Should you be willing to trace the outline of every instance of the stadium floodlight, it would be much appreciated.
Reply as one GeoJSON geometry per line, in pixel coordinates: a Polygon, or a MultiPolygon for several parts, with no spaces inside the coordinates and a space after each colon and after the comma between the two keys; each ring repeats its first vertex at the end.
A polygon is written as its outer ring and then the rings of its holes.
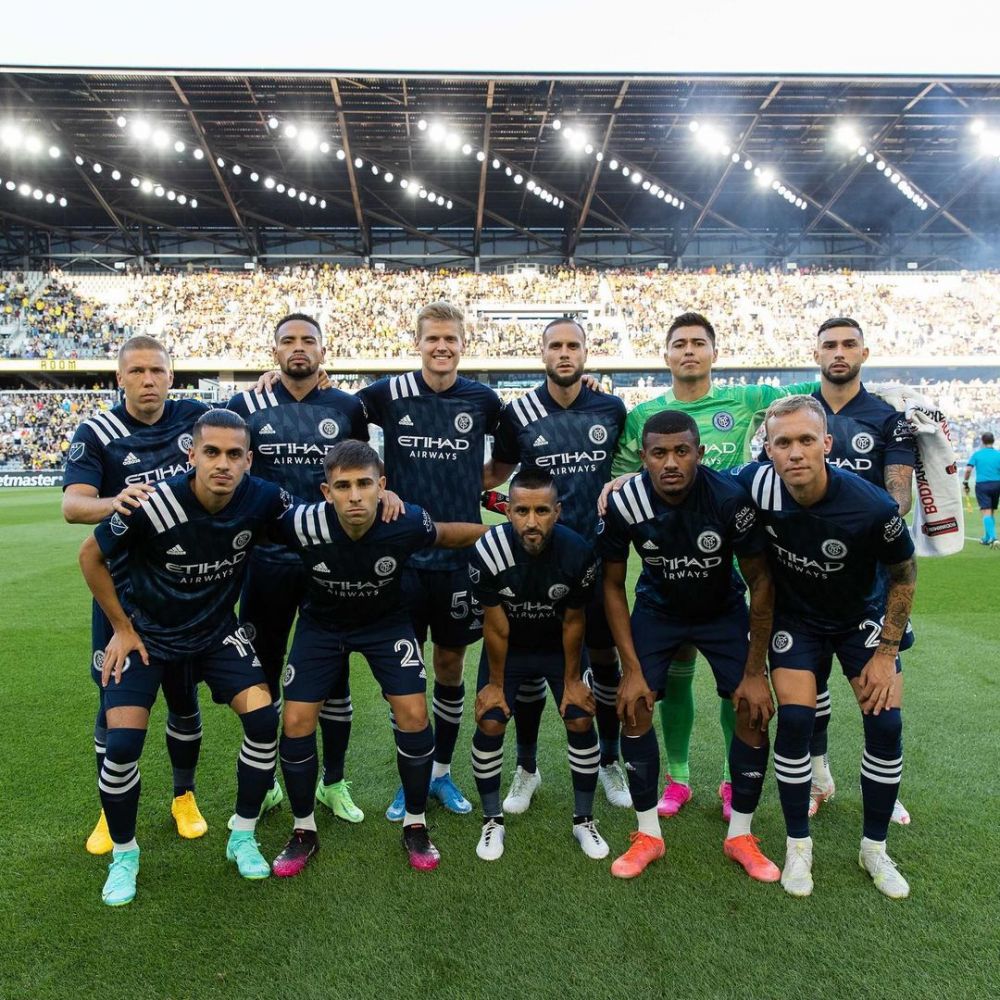
{"type": "Polygon", "coordinates": [[[478,162],[482,162],[486,159],[486,155],[483,150],[479,150],[476,154],[476,158],[478,162]]]}
{"type": "Polygon", "coordinates": [[[162,186],[158,185],[154,189],[154,194],[158,197],[164,197],[165,193],[165,189],[162,186]]]}
{"type": "Polygon", "coordinates": [[[199,146],[193,149],[192,155],[195,159],[201,161],[204,157],[204,152],[199,146]]]}
{"type": "Polygon", "coordinates": [[[439,195],[438,196],[436,200],[438,205],[440,206],[444,206],[445,204],[445,200],[443,196],[439,195]]]}
{"type": "Polygon", "coordinates": [[[325,199],[321,199],[319,203],[319,207],[322,209],[326,209],[326,203],[325,199]]]}
{"type": "Polygon", "coordinates": [[[386,183],[391,183],[395,177],[391,171],[386,171],[383,176],[386,183]]]}
{"type": "Polygon", "coordinates": [[[63,208],[67,207],[68,203],[67,199],[64,197],[60,197],[58,204],[63,208]]]}
{"type": "Polygon", "coordinates": [[[342,161],[346,159],[346,154],[343,149],[337,148],[336,155],[337,159],[342,161]]]}
{"type": "Polygon", "coordinates": [[[451,209],[453,208],[453,204],[452,200],[448,199],[446,203],[446,208],[450,210],[451,209]]]}
{"type": "Polygon", "coordinates": [[[239,176],[242,172],[242,167],[238,164],[234,164],[232,167],[232,174],[239,176]]]}
{"type": "Polygon", "coordinates": [[[133,176],[130,181],[131,186],[135,188],[139,188],[141,183],[138,177],[133,176]]]}
{"type": "Polygon", "coordinates": [[[630,179],[631,183],[637,185],[641,183],[642,179],[642,175],[638,172],[632,172],[630,179]]]}
{"type": "Polygon", "coordinates": [[[414,180],[410,180],[407,187],[408,193],[412,196],[416,197],[421,189],[418,181],[414,180]]]}
{"type": "Polygon", "coordinates": [[[857,148],[860,142],[855,126],[849,123],[843,123],[836,128],[835,135],[838,142],[842,145],[849,148],[857,148]]]}
{"type": "Polygon", "coordinates": [[[364,166],[364,160],[360,157],[355,157],[354,164],[355,168],[360,169],[364,166]]]}
{"type": "Polygon", "coordinates": [[[628,177],[631,172],[629,166],[622,166],[621,171],[624,177],[628,177]]]}
{"type": "Polygon", "coordinates": [[[288,197],[293,198],[296,196],[296,189],[293,187],[289,187],[287,190],[288,197]]]}
{"type": "Polygon", "coordinates": [[[250,180],[256,184],[259,180],[259,174],[253,170],[250,175],[250,180]]]}
{"type": "Polygon", "coordinates": [[[300,202],[306,202],[308,198],[307,192],[300,192],[298,197],[299,197],[300,202]]]}
{"type": "Polygon", "coordinates": [[[420,118],[417,123],[417,126],[420,131],[425,131],[428,126],[427,120],[420,118]]]}
{"type": "Polygon", "coordinates": [[[894,172],[890,178],[890,182],[894,185],[898,185],[900,179],[900,175],[898,172],[894,172]]]}
{"type": "Polygon", "coordinates": [[[53,145],[49,147],[48,153],[51,158],[56,159],[61,155],[61,151],[57,145],[53,145]]]}
{"type": "Polygon", "coordinates": [[[619,166],[618,160],[612,158],[609,163],[609,168],[613,171],[617,171],[619,166]]]}
{"type": "Polygon", "coordinates": [[[464,143],[462,147],[463,154],[467,156],[471,154],[472,150],[472,146],[468,143],[464,143]]]}
{"type": "Polygon", "coordinates": [[[328,154],[331,148],[329,143],[325,141],[322,141],[319,146],[320,152],[323,154],[328,154]]]}
{"type": "Polygon", "coordinates": [[[216,161],[218,168],[225,168],[225,162],[222,157],[217,157],[216,161]]]}
{"type": "Polygon", "coordinates": [[[112,179],[115,181],[120,181],[122,176],[118,169],[113,169],[111,175],[112,179]]]}
{"type": "Polygon", "coordinates": [[[865,159],[867,163],[871,163],[874,161],[875,157],[873,153],[869,152],[865,155],[865,159]]]}
{"type": "Polygon", "coordinates": [[[152,192],[153,188],[152,182],[148,180],[142,180],[140,184],[140,188],[142,192],[147,194],[152,192]]]}
{"type": "Polygon", "coordinates": [[[377,176],[379,173],[379,169],[377,165],[372,164],[371,167],[371,171],[373,175],[377,176]]]}
{"type": "Polygon", "coordinates": [[[744,160],[743,165],[745,170],[750,171],[753,167],[753,162],[748,158],[744,160]]]}
{"type": "Polygon", "coordinates": [[[21,131],[17,126],[8,125],[0,129],[0,142],[9,148],[17,148],[23,140],[23,135],[21,131]]]}
{"type": "Polygon", "coordinates": [[[700,129],[700,123],[696,120],[692,120],[688,126],[689,130],[693,133],[697,133],[700,129]]]}
{"type": "Polygon", "coordinates": [[[141,141],[148,139],[152,131],[151,126],[145,121],[140,119],[133,121],[131,126],[132,132],[135,138],[141,141]]]}
{"type": "Polygon", "coordinates": [[[270,129],[274,130],[278,128],[280,123],[276,117],[270,116],[267,123],[270,129]]]}
{"type": "Polygon", "coordinates": [[[32,197],[36,200],[42,200],[44,196],[44,192],[40,189],[37,188],[32,190],[32,197]]]}
{"type": "Polygon", "coordinates": [[[647,180],[642,180],[642,189],[648,191],[651,187],[651,183],[647,180]]]}
{"type": "Polygon", "coordinates": [[[5,186],[8,191],[12,191],[16,190],[16,185],[14,181],[8,180],[5,184],[5,186]]]}
{"type": "Polygon", "coordinates": [[[769,188],[774,180],[774,174],[768,169],[761,169],[757,175],[756,173],[757,180],[761,187],[769,188]]]}
{"type": "Polygon", "coordinates": [[[594,147],[591,143],[587,143],[584,147],[584,150],[587,155],[592,155],[594,151],[594,147]]]}
{"type": "Polygon", "coordinates": [[[410,183],[408,179],[404,178],[400,180],[400,186],[404,189],[408,188],[410,183]]]}
{"type": "Polygon", "coordinates": [[[420,188],[418,194],[419,192],[419,196],[422,200],[427,198],[427,193],[425,189],[424,188],[420,188]]]}
{"type": "Polygon", "coordinates": [[[294,139],[298,133],[298,128],[294,124],[290,123],[284,127],[283,133],[286,138],[294,139]]]}
{"type": "Polygon", "coordinates": [[[276,193],[285,193],[285,186],[282,182],[278,182],[275,187],[276,193]]]}
{"type": "Polygon", "coordinates": [[[740,162],[740,154],[735,152],[731,153],[731,160],[734,164],[740,162]]]}
{"type": "Polygon", "coordinates": [[[986,127],[985,121],[981,118],[977,118],[970,123],[970,132],[974,135],[979,135],[983,133],[986,127]]]}
{"type": "Polygon", "coordinates": [[[267,176],[264,181],[264,185],[268,190],[275,189],[276,182],[273,177],[267,176]]]}
{"type": "Polygon", "coordinates": [[[602,162],[604,159],[604,154],[602,151],[598,151],[595,155],[596,162],[602,162]]]}
{"type": "Polygon", "coordinates": [[[125,116],[119,115],[116,119],[116,123],[119,128],[125,128],[127,124],[127,120],[125,116]]]}
{"type": "Polygon", "coordinates": [[[315,195],[310,195],[308,199],[309,203],[311,206],[315,206],[317,202],[317,199],[315,195]]]}
{"type": "Polygon", "coordinates": [[[190,201],[190,205],[193,209],[197,209],[198,205],[198,201],[197,198],[191,198],[190,201]]]}
{"type": "Polygon", "coordinates": [[[535,192],[538,187],[534,180],[529,179],[526,186],[527,190],[531,192],[535,192]]]}
{"type": "Polygon", "coordinates": [[[428,136],[432,142],[438,143],[443,141],[446,135],[446,131],[443,125],[438,122],[436,122],[429,126],[428,136]]]}
{"type": "Polygon", "coordinates": [[[169,144],[169,138],[166,132],[161,129],[157,129],[152,132],[151,139],[153,145],[158,149],[163,149],[169,144]]]}
{"type": "Polygon", "coordinates": [[[305,129],[298,135],[298,143],[301,148],[306,151],[311,151],[317,148],[319,143],[318,137],[314,131],[310,129],[305,129]]]}
{"type": "Polygon", "coordinates": [[[73,158],[77,166],[83,166],[85,161],[81,156],[77,155],[73,158]]]}
{"type": "Polygon", "coordinates": [[[445,148],[452,152],[458,149],[461,145],[461,139],[456,133],[448,133],[445,138],[445,148]]]}
{"type": "Polygon", "coordinates": [[[560,119],[557,118],[552,121],[552,128],[557,131],[561,130],[562,125],[560,119]]]}
{"type": "Polygon", "coordinates": [[[31,193],[31,186],[25,183],[21,183],[18,187],[18,192],[24,197],[29,197],[31,193]]]}
{"type": "Polygon", "coordinates": [[[432,202],[436,202],[436,194],[432,191],[428,191],[427,195],[427,199],[432,202]]]}
{"type": "Polygon", "coordinates": [[[56,201],[54,194],[50,193],[45,194],[45,200],[47,204],[52,204],[56,201]]]}
{"type": "Polygon", "coordinates": [[[506,176],[510,177],[513,175],[513,171],[511,167],[507,166],[506,168],[505,166],[505,172],[506,176]]]}
{"type": "Polygon", "coordinates": [[[781,186],[779,181],[775,178],[771,183],[772,190],[777,190],[781,186]]]}
{"type": "Polygon", "coordinates": [[[103,167],[99,162],[95,162],[92,166],[93,171],[98,174],[102,173],[103,167]]]}
{"type": "Polygon", "coordinates": [[[176,195],[173,190],[167,190],[166,196],[169,201],[176,201],[176,195]]]}
{"type": "Polygon", "coordinates": [[[178,153],[182,153],[186,151],[186,146],[184,142],[180,140],[176,140],[174,144],[174,150],[178,153]]]}
{"type": "Polygon", "coordinates": [[[517,172],[513,178],[515,184],[519,185],[523,182],[523,178],[521,174],[517,172]]]}
{"type": "Polygon", "coordinates": [[[180,205],[185,205],[187,201],[187,197],[183,193],[178,195],[177,200],[180,205]]]}

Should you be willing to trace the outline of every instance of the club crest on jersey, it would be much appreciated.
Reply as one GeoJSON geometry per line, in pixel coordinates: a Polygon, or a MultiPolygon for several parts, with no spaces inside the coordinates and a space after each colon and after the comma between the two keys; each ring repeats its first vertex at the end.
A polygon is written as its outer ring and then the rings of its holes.
{"type": "Polygon", "coordinates": [[[105,658],[105,652],[102,650],[95,650],[93,654],[93,666],[95,670],[100,671],[103,666],[105,658]]]}
{"type": "Polygon", "coordinates": [[[115,513],[110,520],[110,528],[113,535],[118,536],[122,536],[128,530],[128,526],[117,512],[115,513]]]}
{"type": "Polygon", "coordinates": [[[340,432],[339,424],[332,418],[326,418],[319,423],[318,428],[320,434],[326,438],[331,439],[336,438],[340,432]]]}
{"type": "Polygon", "coordinates": [[[469,574],[470,578],[473,583],[479,583],[481,576],[480,570],[476,567],[469,565],[469,574]]]}
{"type": "Polygon", "coordinates": [[[843,557],[847,554],[847,547],[842,541],[835,539],[828,539],[823,542],[821,546],[821,550],[825,556],[831,559],[839,559],[843,557]]]}
{"type": "Polygon", "coordinates": [[[238,550],[245,548],[252,538],[252,532],[249,530],[245,530],[238,533],[233,540],[233,548],[238,550]]]}
{"type": "Polygon", "coordinates": [[[397,569],[397,562],[395,558],[387,556],[379,559],[376,563],[374,567],[376,574],[384,577],[389,576],[397,569]]]}
{"type": "Polygon", "coordinates": [[[697,538],[696,543],[700,551],[707,553],[711,553],[716,551],[721,547],[722,541],[721,536],[715,531],[708,530],[701,533],[697,538]]]}
{"type": "Polygon", "coordinates": [[[184,433],[179,436],[177,440],[177,444],[180,451],[186,454],[190,451],[193,443],[193,436],[189,433],[184,433]]]}
{"type": "Polygon", "coordinates": [[[732,429],[735,421],[733,415],[727,411],[720,411],[713,416],[712,423],[715,428],[720,431],[727,431],[732,429]]]}
{"type": "Polygon", "coordinates": [[[591,442],[595,444],[602,444],[608,439],[608,432],[606,427],[600,424],[596,424],[591,426],[588,432],[588,436],[591,442]]]}
{"type": "Polygon", "coordinates": [[[784,652],[791,649],[793,645],[793,638],[789,632],[782,630],[774,633],[772,637],[772,649],[776,652],[784,652]]]}
{"type": "Polygon", "coordinates": [[[464,434],[472,430],[474,421],[470,413],[462,412],[457,414],[454,420],[454,425],[457,431],[464,434]]]}
{"type": "Polygon", "coordinates": [[[79,441],[72,444],[70,448],[68,457],[70,461],[78,461],[82,459],[85,453],[86,447],[85,442],[79,441]]]}
{"type": "Polygon", "coordinates": [[[255,639],[257,634],[255,625],[250,622],[244,622],[241,626],[250,643],[252,643],[255,639]]]}
{"type": "Polygon", "coordinates": [[[875,442],[873,436],[866,432],[862,432],[855,435],[852,439],[852,446],[855,452],[861,454],[865,454],[869,452],[874,448],[875,442]]]}
{"type": "Polygon", "coordinates": [[[558,600],[566,596],[569,592],[569,587],[564,584],[553,584],[548,590],[548,595],[551,600],[558,600]]]}
{"type": "Polygon", "coordinates": [[[295,668],[290,661],[286,665],[282,675],[282,686],[289,686],[294,679],[296,673],[295,668]]]}

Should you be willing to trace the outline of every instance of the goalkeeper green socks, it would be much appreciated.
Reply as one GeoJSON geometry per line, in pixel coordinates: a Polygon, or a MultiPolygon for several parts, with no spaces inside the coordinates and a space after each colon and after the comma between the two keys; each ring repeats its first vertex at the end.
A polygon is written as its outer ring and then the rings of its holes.
{"type": "Polygon", "coordinates": [[[673,780],[686,785],[690,784],[690,767],[689,762],[690,742],[694,721],[694,709],[693,686],[695,661],[675,661],[671,662],[666,681],[663,697],[659,704],[659,711],[664,743],[667,771],[673,780]]]}
{"type": "Polygon", "coordinates": [[[720,702],[720,710],[719,717],[723,735],[725,750],[724,761],[723,782],[731,782],[731,775],[729,763],[729,752],[735,733],[736,724],[735,711],[730,698],[722,698],[720,702]]]}

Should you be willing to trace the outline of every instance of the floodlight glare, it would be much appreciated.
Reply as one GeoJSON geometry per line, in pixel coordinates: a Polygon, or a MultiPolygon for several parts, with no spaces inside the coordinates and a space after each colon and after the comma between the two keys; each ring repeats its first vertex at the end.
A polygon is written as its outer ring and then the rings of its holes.
{"type": "Polygon", "coordinates": [[[242,172],[242,167],[238,164],[234,164],[232,168],[233,174],[239,176],[242,172]]]}
{"type": "Polygon", "coordinates": [[[384,179],[386,183],[391,183],[395,177],[391,171],[387,171],[384,175],[384,179]]]}
{"type": "Polygon", "coordinates": [[[425,119],[421,119],[417,121],[417,126],[419,130],[423,131],[427,129],[427,123],[425,119]]]}
{"type": "Polygon", "coordinates": [[[439,123],[435,123],[430,126],[428,135],[432,142],[441,142],[445,138],[446,132],[444,126],[439,123]]]}
{"type": "Polygon", "coordinates": [[[337,149],[336,154],[337,159],[342,161],[346,159],[346,152],[342,149],[337,149]]]}
{"type": "Polygon", "coordinates": [[[48,192],[45,196],[45,200],[47,204],[52,204],[56,201],[54,194],[48,192]]]}
{"type": "Polygon", "coordinates": [[[84,159],[78,155],[74,157],[74,161],[78,167],[84,165],[84,159]]]}
{"type": "Polygon", "coordinates": [[[298,132],[297,127],[293,124],[287,124],[284,129],[284,136],[290,139],[294,139],[298,132]]]}
{"type": "Polygon", "coordinates": [[[484,151],[481,150],[476,153],[476,157],[477,161],[482,162],[486,159],[486,155],[484,151]]]}
{"type": "Polygon", "coordinates": [[[183,194],[179,194],[177,198],[178,203],[182,205],[186,204],[188,198],[183,194]]]}
{"type": "Polygon", "coordinates": [[[131,186],[135,188],[139,187],[141,182],[140,182],[139,178],[133,176],[130,181],[131,186]]]}
{"type": "Polygon", "coordinates": [[[114,169],[111,175],[113,180],[117,181],[121,180],[121,176],[120,170],[114,169]]]}
{"type": "Polygon", "coordinates": [[[445,139],[445,146],[450,151],[454,151],[460,147],[461,143],[460,137],[456,134],[452,133],[448,133],[445,139]]]}
{"type": "Polygon", "coordinates": [[[974,119],[970,125],[970,130],[973,135],[980,135],[985,129],[985,121],[982,119],[974,119]]]}
{"type": "Polygon", "coordinates": [[[622,168],[622,172],[623,176],[627,177],[629,176],[631,172],[628,166],[623,166],[622,168]]]}
{"type": "Polygon", "coordinates": [[[328,154],[331,148],[328,142],[325,141],[320,143],[319,148],[321,153],[328,154]]]}
{"type": "Polygon", "coordinates": [[[274,188],[276,184],[275,180],[271,176],[265,178],[264,185],[269,190],[274,188]]]}
{"type": "Polygon", "coordinates": [[[700,123],[696,120],[692,120],[689,124],[689,130],[693,133],[699,132],[700,127],[700,123]]]}
{"type": "Polygon", "coordinates": [[[119,128],[124,128],[127,124],[127,119],[123,116],[118,116],[116,119],[116,123],[119,128]]]}
{"type": "Polygon", "coordinates": [[[514,183],[519,185],[522,183],[523,179],[522,175],[519,173],[513,176],[514,183]]]}
{"type": "Polygon", "coordinates": [[[553,120],[552,124],[552,128],[557,131],[561,129],[561,122],[558,118],[553,120]]]}
{"type": "Polygon", "coordinates": [[[152,142],[155,147],[159,149],[162,149],[166,147],[169,141],[167,134],[161,129],[157,129],[152,134],[152,142]]]}
{"type": "Polygon", "coordinates": [[[199,147],[194,149],[192,154],[195,159],[200,161],[204,158],[204,154],[203,150],[199,147]]]}
{"type": "Polygon", "coordinates": [[[743,167],[748,171],[752,169],[754,164],[752,162],[749,158],[744,160],[743,167]]]}
{"type": "Polygon", "coordinates": [[[54,159],[59,158],[61,152],[58,146],[53,145],[49,147],[48,153],[50,157],[54,159]]]}
{"type": "Polygon", "coordinates": [[[470,144],[466,143],[462,146],[462,153],[467,156],[471,154],[472,148],[470,144]]]}
{"type": "Polygon", "coordinates": [[[278,128],[279,122],[277,118],[272,115],[268,120],[267,124],[269,128],[273,130],[278,128]]]}
{"type": "Polygon", "coordinates": [[[259,180],[259,174],[256,172],[251,172],[250,176],[250,180],[256,184],[259,180]]]}
{"type": "Polygon", "coordinates": [[[61,197],[58,202],[60,206],[64,208],[67,207],[68,203],[66,198],[65,197],[61,197]]]}
{"type": "Polygon", "coordinates": [[[354,164],[355,168],[359,169],[364,166],[364,160],[360,157],[355,157],[354,164]]]}
{"type": "Polygon", "coordinates": [[[174,144],[174,148],[177,153],[183,153],[186,148],[184,141],[177,140],[174,144]]]}
{"type": "Polygon", "coordinates": [[[101,164],[95,162],[92,168],[95,173],[99,174],[102,172],[103,168],[101,164]]]}
{"type": "Polygon", "coordinates": [[[31,192],[31,186],[25,183],[21,183],[18,188],[18,191],[22,196],[26,197],[30,196],[31,192]]]}
{"type": "Polygon", "coordinates": [[[620,165],[616,159],[610,159],[609,166],[612,171],[616,171],[620,165]]]}
{"type": "Polygon", "coordinates": [[[315,206],[317,202],[317,199],[315,195],[310,195],[308,201],[311,206],[315,206]]]}
{"type": "Polygon", "coordinates": [[[152,183],[148,180],[144,180],[140,182],[140,187],[143,193],[151,193],[153,189],[152,183]]]}
{"type": "Polygon", "coordinates": [[[278,193],[285,193],[285,185],[280,182],[276,184],[275,189],[278,193]]]}

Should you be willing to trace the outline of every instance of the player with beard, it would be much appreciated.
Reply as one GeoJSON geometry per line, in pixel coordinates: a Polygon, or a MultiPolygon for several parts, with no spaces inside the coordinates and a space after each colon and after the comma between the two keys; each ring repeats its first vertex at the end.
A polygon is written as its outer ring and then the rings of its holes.
{"type": "MultiPolygon", "coordinates": [[[[813,394],[826,411],[828,426],[833,442],[827,461],[839,468],[851,471],[873,484],[884,488],[898,504],[901,517],[905,517],[912,505],[912,481],[916,454],[913,429],[903,413],[895,410],[886,402],[868,392],[861,380],[862,366],[870,356],[860,324],[851,317],[835,317],[825,321],[819,328],[814,356],[821,371],[820,389],[813,394]]],[[[811,787],[810,816],[814,815],[822,802],[833,797],[835,786],[828,759],[828,728],[831,716],[831,701],[825,677],[817,676],[817,711],[810,748],[813,777],[811,787]]],[[[906,826],[911,817],[901,802],[896,800],[892,820],[906,826]]],[[[910,648],[915,640],[909,624],[900,645],[900,652],[910,648]]],[[[898,681],[900,701],[903,693],[903,678],[901,674],[898,681]]],[[[882,583],[889,584],[886,574],[881,572],[882,583]]]]}
{"type": "MultiPolygon", "coordinates": [[[[484,486],[487,490],[506,481],[519,463],[522,469],[535,467],[552,476],[562,505],[559,520],[593,546],[597,536],[596,500],[609,476],[614,449],[625,423],[626,407],[619,397],[594,391],[582,381],[587,357],[586,332],[578,321],[567,317],[551,321],[542,332],[542,360],[546,376],[545,382],[509,404],[501,416],[490,462],[484,471],[484,486]]],[[[620,673],[618,659],[604,610],[600,578],[586,609],[586,634],[601,751],[599,780],[611,805],[628,808],[632,802],[619,760],[619,724],[615,700],[620,673]]],[[[538,733],[545,702],[545,678],[526,679],[520,686],[514,711],[517,740],[517,769],[503,806],[508,813],[524,813],[541,781],[536,758],[538,733]]]]}

